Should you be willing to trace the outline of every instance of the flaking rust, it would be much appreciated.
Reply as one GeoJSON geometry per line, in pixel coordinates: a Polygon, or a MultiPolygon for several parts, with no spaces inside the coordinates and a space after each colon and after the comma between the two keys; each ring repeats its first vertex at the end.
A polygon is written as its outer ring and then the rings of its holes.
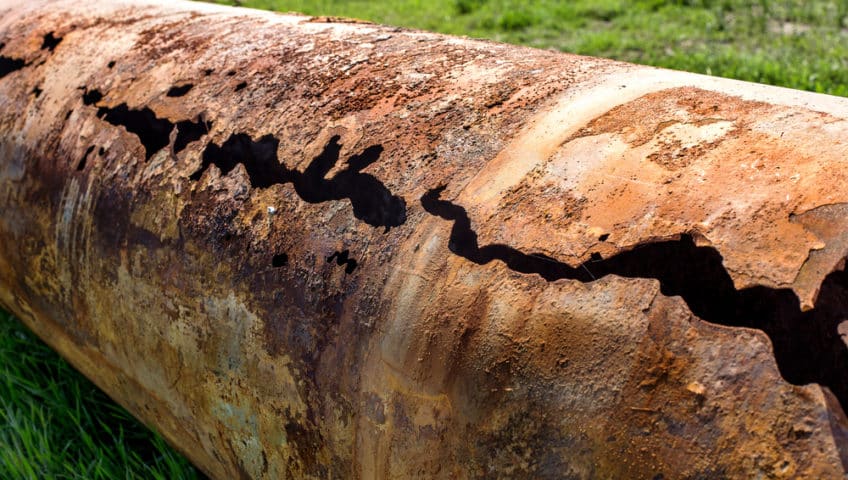
{"type": "Polygon", "coordinates": [[[601,60],[360,23],[169,1],[0,1],[0,301],[90,378],[215,478],[839,478],[845,474],[848,350],[840,334],[848,312],[848,275],[844,271],[848,194],[848,100],[601,60]]]}

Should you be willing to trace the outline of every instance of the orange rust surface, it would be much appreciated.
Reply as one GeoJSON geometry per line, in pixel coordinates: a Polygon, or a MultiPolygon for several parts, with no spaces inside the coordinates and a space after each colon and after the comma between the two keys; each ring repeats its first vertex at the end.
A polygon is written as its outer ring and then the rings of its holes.
{"type": "Polygon", "coordinates": [[[155,0],[0,2],[0,302],[114,397],[215,478],[683,478],[694,477],[837,478],[845,475],[848,424],[839,401],[848,401],[848,349],[840,336],[848,311],[845,163],[848,151],[848,100],[769,87],[369,24],[155,0]]]}

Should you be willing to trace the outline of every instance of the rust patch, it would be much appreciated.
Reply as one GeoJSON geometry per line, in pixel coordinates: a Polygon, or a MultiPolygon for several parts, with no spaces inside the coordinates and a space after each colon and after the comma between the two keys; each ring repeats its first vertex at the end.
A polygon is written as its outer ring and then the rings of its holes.
{"type": "MultiPolygon", "coordinates": [[[[788,220],[791,213],[803,205],[830,203],[843,195],[809,183],[823,171],[841,177],[823,158],[809,154],[805,147],[820,127],[800,127],[789,136],[787,130],[801,120],[786,108],[687,86],[648,94],[597,117],[566,140],[559,150],[526,175],[525,180],[498,199],[496,213],[485,221],[499,225],[491,240],[529,247],[576,266],[596,251],[607,257],[654,239],[693,234],[719,249],[738,289],[762,285],[777,288],[793,287],[807,309],[814,303],[815,285],[825,280],[822,274],[810,283],[793,283],[810,251],[820,248],[816,233],[788,220]],[[603,207],[582,208],[576,217],[569,207],[557,212],[556,197],[566,206],[594,198],[604,198],[603,207]],[[542,229],[540,240],[523,241],[515,235],[530,228],[542,229]],[[520,204],[521,215],[500,212],[511,212],[520,204]],[[599,243],[599,235],[608,235],[608,240],[599,243]]],[[[839,141],[826,144],[828,158],[837,158],[845,148],[839,141]]],[[[802,117],[813,123],[826,117],[818,112],[805,112],[802,117]]]]}
{"type": "Polygon", "coordinates": [[[334,16],[313,16],[305,20],[306,22],[315,23],[337,23],[352,24],[371,25],[375,25],[374,23],[366,20],[334,16]]]}

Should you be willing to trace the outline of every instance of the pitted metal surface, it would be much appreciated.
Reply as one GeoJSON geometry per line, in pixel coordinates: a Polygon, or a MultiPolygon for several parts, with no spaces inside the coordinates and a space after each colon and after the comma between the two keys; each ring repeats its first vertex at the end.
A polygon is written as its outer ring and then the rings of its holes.
{"type": "Polygon", "coordinates": [[[840,325],[848,316],[848,276],[845,272],[848,135],[848,99],[331,18],[313,18],[175,1],[0,2],[0,302],[99,385],[215,478],[712,478],[716,477],[837,478],[845,474],[848,353],[840,325]]]}

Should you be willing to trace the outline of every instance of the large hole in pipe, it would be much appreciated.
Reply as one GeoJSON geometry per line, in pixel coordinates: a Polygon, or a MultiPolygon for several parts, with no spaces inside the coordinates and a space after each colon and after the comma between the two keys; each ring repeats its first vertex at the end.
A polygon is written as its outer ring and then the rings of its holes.
{"type": "MultiPolygon", "coordinates": [[[[404,224],[406,218],[405,199],[395,195],[375,177],[361,171],[378,160],[383,150],[381,145],[369,146],[362,153],[348,157],[346,167],[330,178],[325,177],[339,161],[341,147],[338,136],[332,137],[319,155],[315,157],[303,172],[288,169],[279,162],[277,154],[279,140],[271,135],[266,135],[254,141],[247,133],[232,134],[221,146],[211,143],[204,149],[200,168],[189,176],[196,181],[209,166],[215,164],[225,175],[239,164],[243,164],[249,176],[251,187],[266,188],[276,184],[292,183],[297,194],[307,203],[317,203],[347,199],[351,203],[355,217],[373,226],[383,226],[387,233],[390,228],[404,224]]],[[[175,124],[166,119],[158,118],[150,108],[132,109],[125,103],[112,107],[98,106],[103,97],[101,91],[85,89],[82,103],[98,107],[98,116],[110,123],[124,128],[137,136],[145,149],[146,161],[167,145],[175,124]]],[[[211,122],[185,120],[176,123],[177,135],[174,142],[174,153],[183,150],[189,143],[198,139],[210,129],[211,122]]]]}
{"type": "Polygon", "coordinates": [[[510,246],[501,244],[479,245],[477,235],[464,208],[440,198],[443,186],[428,191],[421,199],[422,206],[428,213],[453,222],[448,245],[451,252],[477,264],[500,260],[513,271],[539,275],[546,280],[568,279],[590,282],[611,274],[633,278],[650,278],[659,280],[661,291],[665,296],[681,296],[695,316],[715,324],[760,329],[768,335],[773,345],[776,362],[784,379],[795,385],[814,383],[826,386],[836,395],[844,409],[848,404],[848,350],[837,329],[839,324],[848,318],[848,271],[836,271],[827,276],[823,283],[814,310],[804,312],[800,310],[798,298],[792,290],[755,287],[737,290],[722,262],[722,257],[714,247],[697,247],[690,235],[684,235],[678,240],[649,243],[606,259],[596,257],[574,268],[545,255],[522,252],[510,246]]]}
{"type": "MultiPolygon", "coordinates": [[[[137,136],[145,149],[145,160],[149,160],[155,153],[167,146],[170,140],[170,135],[176,124],[167,119],[158,117],[149,107],[138,109],[129,108],[125,102],[115,107],[98,107],[97,115],[110,124],[123,127],[129,132],[137,136]]],[[[177,135],[174,144],[174,153],[179,153],[191,142],[200,139],[203,134],[207,133],[211,126],[211,122],[195,121],[184,120],[176,123],[177,135]]],[[[104,96],[98,90],[84,91],[83,98],[83,104],[97,106],[104,96]]]]}
{"type": "Polygon", "coordinates": [[[175,125],[166,119],[159,119],[152,110],[146,107],[141,109],[131,109],[124,103],[113,108],[103,107],[98,107],[98,116],[107,122],[117,126],[123,126],[127,131],[136,135],[141,142],[145,150],[145,160],[148,160],[158,151],[168,145],[170,133],[175,125]]]}
{"type": "Polygon", "coordinates": [[[378,160],[383,150],[381,145],[370,146],[361,153],[348,158],[346,167],[330,178],[325,178],[338,161],[341,148],[338,136],[332,137],[321,153],[313,159],[303,172],[289,169],[280,163],[277,156],[278,139],[270,135],[264,136],[255,141],[248,135],[240,133],[231,136],[221,145],[209,144],[203,154],[201,166],[189,178],[197,181],[210,165],[215,165],[226,175],[239,164],[244,165],[252,188],[266,188],[276,184],[292,183],[299,197],[310,204],[347,199],[351,204],[356,218],[376,227],[384,227],[386,231],[405,222],[406,218],[406,205],[404,199],[391,193],[389,189],[374,176],[360,171],[378,160]]]}

